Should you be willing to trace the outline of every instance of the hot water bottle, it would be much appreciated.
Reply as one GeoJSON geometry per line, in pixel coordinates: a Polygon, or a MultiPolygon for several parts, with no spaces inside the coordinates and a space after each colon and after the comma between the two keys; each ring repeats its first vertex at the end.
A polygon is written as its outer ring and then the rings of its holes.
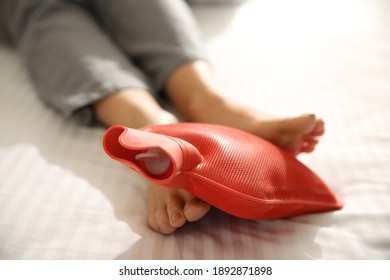
{"type": "Polygon", "coordinates": [[[120,126],[114,126],[108,129],[103,140],[103,147],[109,156],[136,171],[155,184],[173,188],[182,188],[211,205],[234,216],[249,219],[273,219],[338,209],[342,208],[342,202],[316,174],[290,154],[265,140],[243,131],[225,126],[195,123],[180,123],[165,125],[150,126],[138,130],[120,126]]]}

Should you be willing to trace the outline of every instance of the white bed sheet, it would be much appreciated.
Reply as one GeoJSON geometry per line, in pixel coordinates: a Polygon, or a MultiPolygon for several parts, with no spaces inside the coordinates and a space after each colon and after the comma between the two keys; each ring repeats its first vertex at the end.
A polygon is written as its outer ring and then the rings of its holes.
{"type": "Polygon", "coordinates": [[[0,259],[390,259],[390,75],[390,8],[387,1],[353,0],[309,1],[268,1],[252,0],[229,6],[195,6],[194,10],[204,31],[211,58],[219,76],[233,96],[270,113],[284,115],[315,112],[326,121],[326,133],[314,154],[300,156],[301,160],[319,174],[345,202],[345,207],[339,211],[272,221],[248,221],[235,218],[216,210],[211,211],[202,221],[189,224],[170,236],[159,235],[146,226],[146,185],[144,180],[107,157],[100,146],[104,129],[80,127],[55,113],[38,99],[21,60],[16,54],[1,47],[0,54],[0,259]]]}

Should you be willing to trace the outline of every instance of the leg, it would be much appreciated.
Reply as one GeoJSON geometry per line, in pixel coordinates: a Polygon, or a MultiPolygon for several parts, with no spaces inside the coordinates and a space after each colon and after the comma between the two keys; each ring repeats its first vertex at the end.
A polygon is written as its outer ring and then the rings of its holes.
{"type": "Polygon", "coordinates": [[[199,32],[193,17],[184,1],[170,0],[153,1],[119,0],[113,5],[103,0],[93,0],[94,7],[104,26],[109,30],[113,37],[124,50],[152,79],[153,88],[158,91],[163,87],[170,98],[182,114],[190,121],[219,123],[240,128],[262,137],[294,153],[313,151],[318,138],[323,132],[323,122],[312,115],[308,115],[291,118],[276,118],[244,106],[239,105],[235,102],[226,98],[225,91],[214,77],[211,68],[203,58],[203,52],[201,48],[199,32]]]}

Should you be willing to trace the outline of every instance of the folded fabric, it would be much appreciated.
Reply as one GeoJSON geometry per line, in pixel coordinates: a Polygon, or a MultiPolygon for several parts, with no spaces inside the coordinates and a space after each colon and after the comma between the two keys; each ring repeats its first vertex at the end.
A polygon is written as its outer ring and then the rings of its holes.
{"type": "Polygon", "coordinates": [[[342,208],[342,202],[314,172],[297,160],[294,156],[261,138],[240,130],[224,126],[195,123],[179,123],[166,125],[149,126],[138,130],[120,126],[114,126],[108,129],[103,140],[103,147],[109,156],[141,174],[150,181],[159,185],[174,188],[182,188],[199,198],[221,210],[238,217],[249,219],[273,219],[338,209],[342,208]]]}

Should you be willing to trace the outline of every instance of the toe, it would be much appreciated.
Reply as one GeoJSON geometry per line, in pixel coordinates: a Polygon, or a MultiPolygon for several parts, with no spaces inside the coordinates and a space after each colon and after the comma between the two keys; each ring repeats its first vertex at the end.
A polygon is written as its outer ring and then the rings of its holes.
{"type": "Polygon", "coordinates": [[[302,145],[301,150],[300,148],[300,153],[309,153],[314,151],[316,144],[317,143],[311,142],[304,142],[302,145]]]}
{"type": "Polygon", "coordinates": [[[157,211],[155,212],[149,213],[147,221],[148,221],[148,226],[152,229],[157,232],[161,232],[157,217],[157,211]]]}
{"type": "Polygon", "coordinates": [[[172,233],[177,229],[171,225],[168,214],[166,210],[167,209],[160,208],[156,211],[155,216],[155,220],[154,224],[157,226],[154,228],[153,229],[164,234],[168,234],[172,233]]]}
{"type": "Polygon", "coordinates": [[[325,130],[325,125],[323,120],[319,119],[316,122],[315,126],[314,127],[310,133],[310,135],[315,136],[322,136],[324,134],[325,130]]]}
{"type": "Polygon", "coordinates": [[[184,208],[184,214],[187,220],[187,221],[192,222],[196,221],[200,219],[210,210],[211,206],[207,203],[197,198],[191,198],[186,204],[184,208]]]}
{"type": "Polygon", "coordinates": [[[175,228],[178,228],[184,225],[186,221],[186,218],[183,212],[183,204],[180,200],[176,199],[177,200],[171,200],[167,205],[167,212],[169,219],[170,225],[175,228]]]}

